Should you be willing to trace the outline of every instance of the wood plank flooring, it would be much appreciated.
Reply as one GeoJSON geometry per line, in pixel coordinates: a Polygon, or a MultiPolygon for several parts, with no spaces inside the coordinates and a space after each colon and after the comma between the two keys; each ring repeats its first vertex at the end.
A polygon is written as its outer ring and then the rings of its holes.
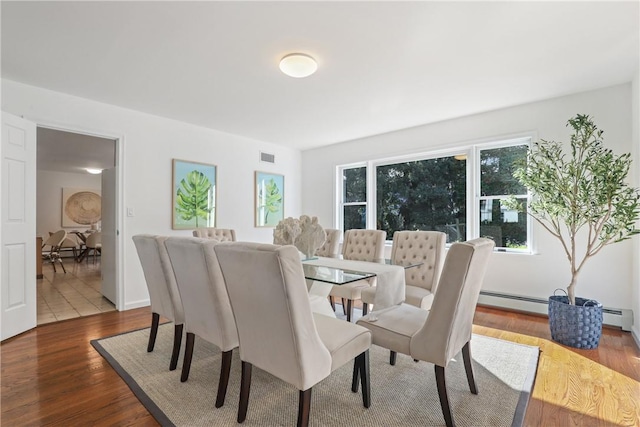
{"type": "MultiPolygon", "coordinates": [[[[151,317],[149,307],[122,312],[110,312],[44,325],[1,343],[1,426],[41,425],[65,426],[88,425],[150,426],[158,425],[112,368],[89,344],[90,340],[149,326],[151,317]]],[[[474,332],[499,338],[539,346],[542,351],[536,382],[525,421],[525,426],[640,426],[640,354],[629,333],[606,328],[599,348],[595,350],[574,350],[551,342],[546,318],[480,307],[476,311],[474,332]]]]}

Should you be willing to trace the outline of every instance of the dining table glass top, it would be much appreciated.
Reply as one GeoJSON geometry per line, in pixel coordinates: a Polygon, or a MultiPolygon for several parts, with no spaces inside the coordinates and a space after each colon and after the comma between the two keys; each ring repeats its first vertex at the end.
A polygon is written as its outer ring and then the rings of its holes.
{"type": "Polygon", "coordinates": [[[376,276],[376,274],[367,272],[357,271],[325,266],[310,265],[303,262],[302,264],[305,276],[306,279],[318,281],[338,285],[342,285],[356,281],[370,278],[376,276]]]}
{"type": "MultiPolygon", "coordinates": [[[[338,285],[341,285],[364,279],[368,279],[376,276],[377,273],[343,268],[328,265],[326,266],[314,264],[308,264],[304,262],[312,260],[302,260],[302,265],[306,279],[338,285]]],[[[407,261],[400,264],[394,264],[391,259],[385,259],[385,265],[399,265],[406,269],[416,267],[422,265],[424,261],[407,261]]],[[[334,262],[337,259],[328,259],[334,262]]],[[[323,258],[314,258],[317,260],[323,258]]]]}

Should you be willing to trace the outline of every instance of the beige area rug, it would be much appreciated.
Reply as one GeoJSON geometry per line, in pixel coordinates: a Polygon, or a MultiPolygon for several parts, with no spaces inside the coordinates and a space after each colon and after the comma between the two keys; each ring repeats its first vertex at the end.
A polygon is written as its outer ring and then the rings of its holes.
{"type": "MultiPolygon", "coordinates": [[[[164,426],[238,426],[236,421],[240,386],[240,363],[238,351],[234,350],[231,374],[224,407],[214,408],[220,367],[220,350],[197,337],[189,381],[180,383],[181,360],[176,371],[168,370],[172,345],[173,323],[160,326],[154,352],[146,353],[149,328],[92,341],[93,346],[107,359],[153,416],[164,426]]],[[[351,393],[352,364],[345,365],[313,388],[310,424],[316,426],[439,426],[444,424],[436,387],[433,365],[425,362],[415,363],[410,357],[398,354],[396,366],[388,365],[389,351],[373,345],[370,354],[371,390],[372,405],[368,410],[363,407],[361,393],[351,393]]],[[[473,335],[471,349],[479,395],[470,394],[460,354],[446,369],[446,378],[454,419],[458,426],[521,426],[536,373],[539,353],[538,348],[486,337],[473,335]]],[[[254,366],[248,414],[243,426],[291,426],[296,424],[298,404],[298,390],[254,366]]]]}

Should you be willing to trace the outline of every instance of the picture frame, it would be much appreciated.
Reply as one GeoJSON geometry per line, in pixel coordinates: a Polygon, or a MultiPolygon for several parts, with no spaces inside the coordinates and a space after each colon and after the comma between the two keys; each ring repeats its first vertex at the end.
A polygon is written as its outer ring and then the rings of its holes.
{"type": "Polygon", "coordinates": [[[173,159],[172,168],[172,229],[191,229],[209,227],[215,227],[216,222],[217,196],[217,165],[173,159]]]}
{"type": "Polygon", "coordinates": [[[255,227],[275,227],[284,217],[284,198],[285,194],[284,179],[284,175],[267,172],[255,171],[255,183],[254,187],[255,195],[255,205],[254,209],[255,217],[255,227]]]}

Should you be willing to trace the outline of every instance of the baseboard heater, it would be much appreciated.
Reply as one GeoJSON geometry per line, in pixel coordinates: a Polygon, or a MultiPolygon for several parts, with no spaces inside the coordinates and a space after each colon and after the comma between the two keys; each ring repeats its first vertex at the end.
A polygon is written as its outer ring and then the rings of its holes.
{"type": "MultiPolygon", "coordinates": [[[[540,298],[523,296],[489,291],[481,291],[478,303],[482,305],[511,309],[526,312],[548,315],[548,300],[540,298]]],[[[620,309],[603,307],[603,321],[605,325],[617,326],[626,331],[630,331],[633,323],[633,312],[629,309],[620,309]]]]}

